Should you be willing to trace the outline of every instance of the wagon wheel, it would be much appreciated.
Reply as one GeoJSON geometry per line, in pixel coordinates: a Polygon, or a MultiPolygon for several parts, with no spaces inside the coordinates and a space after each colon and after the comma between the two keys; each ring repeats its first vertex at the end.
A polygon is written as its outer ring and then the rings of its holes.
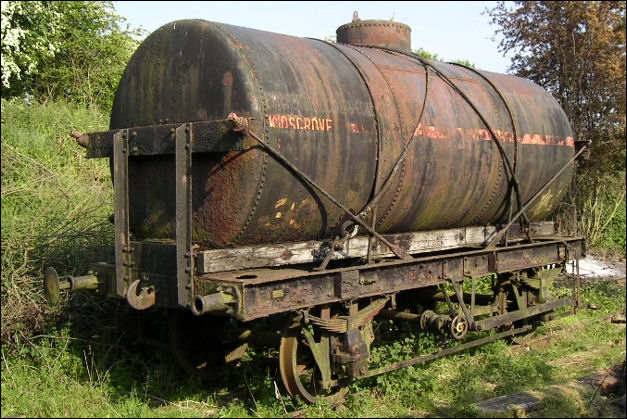
{"type": "Polygon", "coordinates": [[[227,356],[230,346],[225,343],[228,318],[207,315],[195,316],[190,311],[178,310],[172,310],[169,325],[169,342],[171,350],[176,360],[185,371],[192,376],[201,380],[215,380],[223,376],[228,370],[227,356]]]}
{"type": "Polygon", "coordinates": [[[313,403],[323,401],[335,404],[342,401],[348,389],[340,384],[337,375],[333,373],[329,350],[329,342],[330,336],[314,331],[306,326],[302,325],[300,321],[293,321],[283,332],[280,345],[279,356],[281,377],[288,392],[294,398],[298,396],[309,403],[313,403]]]}

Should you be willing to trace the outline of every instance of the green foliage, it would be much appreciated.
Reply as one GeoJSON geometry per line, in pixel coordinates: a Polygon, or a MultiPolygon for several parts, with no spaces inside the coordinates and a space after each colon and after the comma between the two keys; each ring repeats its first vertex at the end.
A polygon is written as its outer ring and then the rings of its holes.
{"type": "Polygon", "coordinates": [[[425,59],[430,60],[437,61],[441,61],[437,53],[431,53],[425,50],[421,47],[417,50],[413,50],[412,52],[417,55],[425,59]]]}
{"type": "Polygon", "coordinates": [[[519,76],[531,79],[542,86],[555,96],[571,120],[576,137],[583,139],[590,139],[600,144],[616,141],[617,150],[608,150],[598,157],[624,168],[625,127],[625,1],[536,1],[530,2],[516,1],[511,5],[501,2],[489,12],[493,23],[501,27],[495,32],[504,36],[499,45],[501,52],[514,52],[510,69],[519,76]],[[609,155],[608,151],[621,151],[622,155],[609,155]]]}
{"type": "Polygon", "coordinates": [[[470,61],[466,59],[457,59],[459,60],[454,60],[450,62],[453,63],[468,67],[475,69],[477,69],[476,65],[470,61]]]}
{"type": "Polygon", "coordinates": [[[17,343],[45,325],[44,301],[41,288],[43,269],[47,266],[54,266],[61,275],[70,274],[81,275],[86,272],[88,263],[106,259],[111,247],[112,228],[107,218],[112,212],[112,190],[108,165],[106,161],[85,160],[84,151],[68,135],[72,128],[82,131],[100,131],[106,129],[108,119],[99,111],[61,103],[51,103],[47,105],[27,104],[22,101],[2,99],[1,221],[2,281],[2,344],[17,343]]]}
{"type": "Polygon", "coordinates": [[[58,46],[52,41],[59,28],[61,17],[57,11],[40,1],[3,1],[1,10],[2,16],[1,39],[2,63],[2,97],[9,97],[21,94],[25,89],[26,79],[36,73],[44,59],[53,56],[58,50],[58,46]]]}
{"type": "Polygon", "coordinates": [[[125,27],[126,20],[115,13],[111,1],[71,1],[65,2],[35,1],[31,2],[2,2],[2,56],[3,98],[30,96],[43,103],[52,100],[62,100],[90,106],[98,106],[106,111],[111,108],[116,87],[127,63],[139,42],[134,38],[144,33],[139,30],[131,30],[125,27]]]}
{"type": "MultiPolygon", "coordinates": [[[[427,51],[421,47],[417,50],[413,50],[412,52],[417,55],[425,59],[433,61],[443,61],[443,59],[439,57],[437,53],[431,53],[427,51]]],[[[459,59],[449,62],[476,69],[477,69],[476,65],[471,62],[467,59],[459,59]]]]}
{"type": "Polygon", "coordinates": [[[625,217],[626,213],[625,200],[625,178],[623,172],[622,176],[614,176],[606,175],[593,190],[585,189],[585,180],[580,182],[584,193],[580,202],[581,210],[581,216],[580,221],[582,233],[587,237],[591,246],[608,249],[617,248],[624,252],[626,248],[626,228],[625,217]]]}

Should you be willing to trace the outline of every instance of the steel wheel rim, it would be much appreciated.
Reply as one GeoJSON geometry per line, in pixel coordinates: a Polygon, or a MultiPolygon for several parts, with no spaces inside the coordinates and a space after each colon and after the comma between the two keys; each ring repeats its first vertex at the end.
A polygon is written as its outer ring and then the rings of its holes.
{"type": "MultiPolygon", "coordinates": [[[[327,394],[319,394],[314,387],[319,377],[318,369],[312,354],[308,347],[305,343],[300,331],[302,326],[296,322],[285,330],[281,339],[279,354],[280,373],[285,387],[290,396],[294,397],[299,397],[311,404],[322,401],[333,402],[342,400],[348,389],[344,387],[335,387],[327,391],[327,394]],[[303,383],[303,378],[308,379],[308,383],[303,383]]],[[[321,393],[326,391],[320,389],[321,393]]]]}

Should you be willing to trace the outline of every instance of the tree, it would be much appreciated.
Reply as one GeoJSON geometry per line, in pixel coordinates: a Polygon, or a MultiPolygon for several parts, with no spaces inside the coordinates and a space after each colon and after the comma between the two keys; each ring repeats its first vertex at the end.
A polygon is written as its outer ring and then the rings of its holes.
{"type": "Polygon", "coordinates": [[[503,36],[499,46],[501,53],[513,53],[511,67],[507,70],[519,76],[533,80],[551,93],[560,103],[570,120],[576,139],[592,140],[591,159],[578,165],[571,202],[566,204],[558,219],[561,230],[585,234],[593,246],[608,241],[618,244],[624,251],[625,241],[625,127],[626,67],[625,56],[625,1],[515,1],[509,6],[503,1],[487,12],[499,28],[495,33],[503,36]]]}
{"type": "Polygon", "coordinates": [[[110,109],[117,84],[130,57],[138,45],[137,36],[142,35],[142,31],[129,29],[125,19],[115,13],[112,2],[106,1],[71,1],[67,2],[45,1],[11,1],[2,3],[2,98],[30,95],[40,102],[60,99],[92,106],[96,105],[106,110],[110,109]]]}
{"type": "Polygon", "coordinates": [[[1,41],[2,97],[17,96],[25,90],[26,79],[37,72],[44,58],[51,57],[57,52],[58,46],[53,42],[53,38],[59,29],[60,21],[60,16],[56,11],[39,1],[3,1],[1,5],[1,41]]]}
{"type": "Polygon", "coordinates": [[[439,57],[437,53],[430,53],[421,47],[417,50],[412,50],[412,53],[417,55],[425,59],[435,61],[442,61],[439,57]]]}
{"type": "MultiPolygon", "coordinates": [[[[417,50],[412,50],[412,53],[421,57],[427,60],[436,61],[444,61],[438,55],[437,53],[431,53],[421,47],[417,50]]],[[[476,65],[467,59],[457,59],[448,62],[450,63],[459,64],[463,66],[472,68],[473,69],[477,69],[476,65]]]]}
{"type": "Polygon", "coordinates": [[[503,36],[498,48],[504,53],[513,52],[512,64],[507,71],[536,82],[552,94],[560,103],[570,120],[576,138],[593,140],[591,170],[603,172],[625,168],[625,1],[515,1],[511,7],[502,2],[488,12],[493,22],[501,28],[495,31],[503,36]]]}

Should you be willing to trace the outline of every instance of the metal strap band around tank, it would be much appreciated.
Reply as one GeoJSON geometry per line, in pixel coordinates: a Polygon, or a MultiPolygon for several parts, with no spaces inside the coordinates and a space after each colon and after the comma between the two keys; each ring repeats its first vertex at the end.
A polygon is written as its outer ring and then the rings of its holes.
{"type": "MultiPolygon", "coordinates": [[[[351,63],[359,75],[368,92],[375,116],[376,128],[376,147],[377,163],[375,169],[375,175],[372,195],[375,196],[378,192],[377,187],[380,174],[380,157],[381,135],[381,119],[370,87],[363,73],[355,61],[336,45],[330,42],[323,41],[313,38],[308,38],[316,41],[323,42],[337,50],[341,54],[351,63]]],[[[371,250],[372,244],[371,242],[373,235],[370,235],[367,257],[368,264],[372,262],[371,250]]],[[[376,208],[372,212],[371,228],[374,232],[376,227],[376,208]]],[[[365,216],[366,212],[363,209],[357,216],[365,216]]],[[[365,207],[369,207],[368,203],[365,207]]]]}
{"type": "Polygon", "coordinates": [[[447,76],[426,60],[416,54],[388,48],[380,48],[383,50],[411,57],[417,60],[426,66],[428,66],[433,69],[438,76],[443,80],[468,103],[486,127],[498,149],[505,167],[507,173],[514,188],[518,202],[522,202],[518,182],[508,158],[493,129],[483,115],[468,96],[464,94],[458,86],[447,76]]]}
{"type": "Polygon", "coordinates": [[[419,137],[414,134],[421,123],[428,98],[430,80],[429,73],[429,67],[423,65],[426,71],[425,80],[425,93],[423,99],[423,104],[415,127],[411,132],[411,136],[405,147],[392,168],[378,192],[365,207],[360,214],[366,214],[378,201],[390,185],[393,176],[407,156],[410,148],[415,143],[415,139],[419,137]]]}
{"type": "MultiPolygon", "coordinates": [[[[391,184],[391,180],[398,169],[406,157],[410,148],[414,143],[416,136],[413,135],[416,129],[411,131],[411,136],[404,149],[385,179],[381,187],[377,189],[378,178],[380,175],[380,164],[377,164],[377,168],[375,178],[375,186],[373,196],[363,209],[359,212],[358,216],[365,217],[369,211],[373,211],[372,229],[375,230],[376,205],[380,199],[387,190],[391,184]]],[[[380,144],[380,128],[381,124],[379,115],[376,109],[376,105],[374,98],[367,82],[361,71],[355,62],[337,46],[330,44],[337,49],[354,65],[368,89],[375,111],[375,115],[377,119],[377,128],[378,141],[380,144]]],[[[423,106],[417,121],[416,128],[421,123],[428,97],[429,83],[429,68],[423,65],[426,71],[425,92],[423,100],[423,106]]],[[[375,63],[365,54],[359,49],[352,46],[350,47],[358,52],[371,62],[380,73],[391,91],[392,89],[388,81],[375,63]]],[[[396,94],[392,96],[396,103],[396,94]]],[[[379,149],[377,146],[377,155],[379,155],[379,149]]],[[[398,113],[398,106],[396,106],[397,111],[398,113]]]]}
{"type": "MultiPolygon", "coordinates": [[[[376,217],[378,208],[376,203],[383,194],[389,185],[384,185],[378,190],[374,190],[375,193],[371,199],[358,214],[360,216],[365,218],[368,212],[372,210],[372,228],[375,229],[376,225],[382,223],[388,216],[396,202],[396,198],[402,187],[404,174],[404,170],[401,172],[399,181],[397,187],[397,193],[390,204],[383,216],[377,220],[376,217]]],[[[390,96],[394,102],[399,125],[402,133],[403,127],[403,119],[400,114],[397,100],[397,96],[393,88],[388,79],[385,75],[372,59],[362,49],[358,49],[355,45],[349,44],[345,46],[351,48],[364,56],[367,60],[371,62],[374,67],[381,76],[390,91],[390,96]]],[[[387,183],[391,180],[391,172],[386,179],[387,183]]],[[[367,257],[370,264],[370,252],[367,257]]],[[[366,46],[361,46],[361,48],[366,48],[366,46]]],[[[376,162],[380,162],[379,158],[376,162]]]]}
{"type": "MultiPolygon", "coordinates": [[[[491,80],[482,73],[471,67],[457,63],[449,63],[449,64],[464,68],[474,73],[485,81],[497,94],[505,106],[509,117],[512,129],[514,144],[513,168],[514,177],[516,174],[518,155],[518,142],[517,125],[515,121],[514,115],[511,110],[511,107],[501,92],[491,80]]],[[[508,224],[512,219],[513,206],[511,205],[512,195],[514,193],[513,188],[510,194],[510,201],[508,219],[508,224]]],[[[521,208],[522,202],[517,201],[517,206],[519,210],[521,208]]],[[[529,221],[523,213],[524,220],[528,225],[529,221]]],[[[505,239],[507,242],[507,233],[505,239]]]]}
{"type": "Polygon", "coordinates": [[[117,130],[113,135],[113,168],[114,200],[115,214],[114,218],[115,232],[115,258],[116,280],[116,291],[119,296],[125,297],[128,285],[131,279],[131,254],[132,250],[130,242],[129,221],[129,203],[128,180],[128,153],[129,129],[117,130]]]}
{"type": "MultiPolygon", "coordinates": [[[[468,96],[464,94],[458,86],[448,77],[431,64],[427,63],[431,68],[433,68],[438,76],[453,88],[471,107],[486,127],[498,149],[504,164],[507,173],[513,186],[518,202],[522,202],[519,186],[516,176],[508,157],[491,126],[483,115],[468,96]]],[[[422,62],[427,62],[420,57],[414,54],[411,55],[422,62]]],[[[528,218],[523,214],[524,219],[528,218]]]]}
{"type": "Polygon", "coordinates": [[[491,239],[486,248],[494,248],[498,243],[506,232],[516,219],[521,216],[524,212],[540,195],[550,184],[558,178],[560,174],[584,152],[591,142],[583,146],[560,170],[535,193],[511,219],[508,224],[503,227],[500,231],[496,232],[494,237],[491,239]]]}
{"type": "Polygon", "coordinates": [[[177,288],[178,304],[183,307],[190,307],[192,300],[193,273],[192,230],[192,147],[193,139],[192,124],[188,123],[179,126],[174,132],[175,150],[175,197],[176,201],[175,218],[176,244],[177,288]]]}
{"type": "MultiPolygon", "coordinates": [[[[243,60],[250,68],[253,80],[253,87],[258,91],[257,95],[260,99],[261,114],[263,116],[268,114],[267,107],[267,100],[256,69],[254,61],[254,56],[247,54],[245,49],[236,35],[225,28],[224,25],[214,22],[214,25],[218,28],[236,45],[240,52],[243,60]]],[[[265,152],[262,156],[262,168],[253,205],[249,212],[243,227],[237,234],[235,240],[239,239],[248,228],[256,211],[264,189],[269,158],[265,152]]],[[[262,116],[261,121],[263,128],[263,135],[267,140],[269,133],[266,118],[262,116]]]]}

